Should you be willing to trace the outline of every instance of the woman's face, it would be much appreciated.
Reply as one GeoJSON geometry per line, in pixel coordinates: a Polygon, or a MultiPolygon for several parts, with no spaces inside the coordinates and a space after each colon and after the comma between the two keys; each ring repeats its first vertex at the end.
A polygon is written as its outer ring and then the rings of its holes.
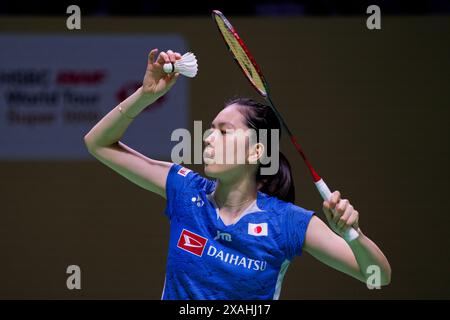
{"type": "Polygon", "coordinates": [[[230,179],[241,175],[252,168],[249,166],[255,166],[258,155],[261,152],[262,144],[256,144],[256,138],[255,131],[248,128],[244,117],[239,108],[243,108],[235,103],[223,109],[214,119],[211,124],[211,128],[205,134],[204,142],[205,148],[203,153],[203,157],[205,164],[205,173],[208,177],[223,179],[230,179]]]}

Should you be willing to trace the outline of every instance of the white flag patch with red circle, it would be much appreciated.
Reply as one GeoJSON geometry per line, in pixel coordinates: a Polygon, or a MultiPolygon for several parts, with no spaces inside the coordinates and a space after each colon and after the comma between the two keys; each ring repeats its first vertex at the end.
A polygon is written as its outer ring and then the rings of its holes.
{"type": "Polygon", "coordinates": [[[255,236],[267,236],[268,234],[268,227],[267,223],[263,223],[257,224],[249,223],[248,226],[248,234],[255,236]]]}

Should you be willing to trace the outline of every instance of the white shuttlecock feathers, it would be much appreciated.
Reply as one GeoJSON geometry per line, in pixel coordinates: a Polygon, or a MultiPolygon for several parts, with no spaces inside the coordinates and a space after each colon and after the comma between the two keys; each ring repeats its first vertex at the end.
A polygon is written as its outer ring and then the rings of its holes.
{"type": "Polygon", "coordinates": [[[197,59],[196,58],[194,54],[190,52],[187,52],[182,56],[180,60],[178,60],[174,63],[168,63],[164,64],[163,69],[166,73],[169,73],[178,72],[183,75],[191,78],[196,76],[198,69],[197,59]]]}

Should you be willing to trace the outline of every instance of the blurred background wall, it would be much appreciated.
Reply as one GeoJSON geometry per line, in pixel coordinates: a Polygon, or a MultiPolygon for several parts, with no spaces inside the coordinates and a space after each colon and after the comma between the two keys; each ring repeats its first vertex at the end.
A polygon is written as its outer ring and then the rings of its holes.
{"type": "MultiPolygon", "coordinates": [[[[384,299],[450,298],[449,212],[446,201],[449,189],[450,21],[447,15],[417,15],[397,16],[393,14],[382,18],[382,30],[370,31],[365,26],[367,16],[364,11],[354,15],[318,16],[299,15],[229,16],[260,64],[271,86],[273,97],[313,163],[332,189],[339,190],[360,212],[362,230],[379,245],[388,257],[393,269],[392,284],[380,290],[368,290],[366,286],[321,264],[306,254],[294,261],[285,277],[281,299],[353,298],[384,299]]],[[[163,199],[134,185],[88,156],[73,160],[37,159],[31,157],[3,157],[0,163],[0,298],[5,299],[159,299],[163,288],[169,225],[163,213],[165,203],[163,199]],[[82,272],[82,290],[68,290],[66,286],[66,267],[72,264],[80,265],[82,272]]],[[[0,35],[37,37],[57,34],[64,37],[97,35],[106,36],[176,35],[182,38],[188,50],[195,52],[199,61],[199,75],[191,80],[184,80],[188,93],[185,98],[187,126],[192,131],[194,119],[205,121],[204,129],[221,109],[225,101],[235,96],[248,96],[259,100],[228,54],[210,16],[177,16],[107,17],[92,15],[82,18],[82,30],[67,31],[64,11],[60,16],[1,16],[0,35]]],[[[292,164],[295,176],[297,205],[314,210],[324,220],[320,198],[311,182],[304,164],[289,142],[284,139],[282,149],[292,164]]],[[[148,144],[174,145],[169,135],[159,136],[155,126],[144,126],[139,129],[148,144]]],[[[169,49],[154,41],[143,45],[146,49],[136,53],[143,69],[134,75],[139,82],[144,74],[147,54],[152,48],[169,49]]],[[[14,138],[14,128],[10,129],[0,148],[11,148],[7,141],[14,138]]],[[[175,129],[177,113],[165,126],[175,129]]],[[[0,108],[4,120],[9,106],[2,104],[0,108]]],[[[186,165],[192,169],[202,172],[200,165],[186,165]]],[[[96,123],[93,119],[86,122],[87,129],[96,123]]],[[[132,147],[136,146],[131,138],[126,142],[132,147]]],[[[117,67],[126,61],[117,60],[117,67]]],[[[80,131],[80,143],[85,132],[80,131]]]]}

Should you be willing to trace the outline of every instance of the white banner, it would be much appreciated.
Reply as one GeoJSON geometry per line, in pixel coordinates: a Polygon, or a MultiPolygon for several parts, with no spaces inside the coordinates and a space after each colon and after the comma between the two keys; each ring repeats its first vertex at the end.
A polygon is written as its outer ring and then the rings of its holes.
{"type": "MultiPolygon", "coordinates": [[[[71,160],[92,158],[85,149],[83,137],[103,116],[140,86],[145,72],[148,54],[153,47],[162,50],[170,49],[183,53],[191,50],[182,38],[173,34],[148,36],[135,34],[123,35],[60,35],[0,34],[0,160],[71,160]]],[[[122,141],[146,155],[157,158],[169,158],[171,149],[175,143],[170,141],[171,132],[177,128],[184,128],[188,126],[189,108],[188,81],[194,81],[181,76],[169,93],[143,112],[130,126],[122,141]]]]}

